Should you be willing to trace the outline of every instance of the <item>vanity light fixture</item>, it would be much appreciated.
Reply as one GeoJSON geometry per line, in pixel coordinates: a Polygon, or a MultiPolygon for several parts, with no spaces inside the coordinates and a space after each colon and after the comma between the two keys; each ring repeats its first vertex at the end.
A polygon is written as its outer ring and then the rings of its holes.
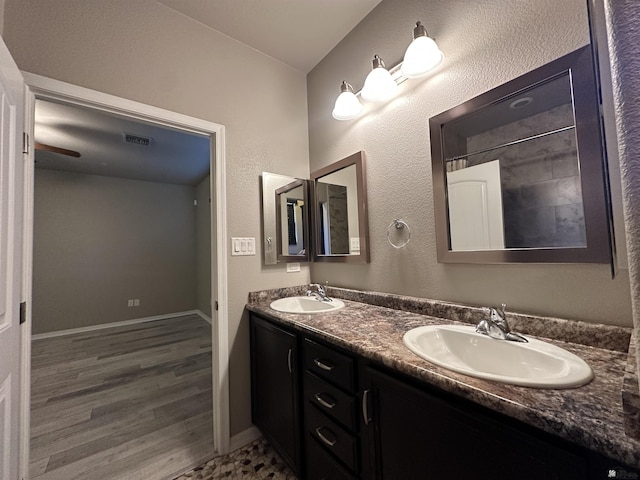
{"type": "Polygon", "coordinates": [[[332,115],[336,120],[349,120],[358,116],[362,111],[362,106],[358,98],[357,98],[351,85],[344,80],[341,85],[341,92],[336,100],[332,115]]]}
{"type": "Polygon", "coordinates": [[[434,69],[442,63],[444,56],[438,47],[434,39],[428,36],[426,28],[418,21],[413,31],[413,40],[405,52],[404,60],[390,69],[386,68],[382,58],[376,54],[373,59],[373,68],[366,78],[362,90],[354,93],[352,86],[343,80],[341,87],[341,92],[335,103],[332,115],[336,120],[350,120],[359,116],[362,110],[362,105],[357,97],[361,96],[366,102],[380,102],[388,100],[396,93],[398,86],[409,78],[415,78],[423,76],[434,69]]]}
{"type": "Polygon", "coordinates": [[[402,75],[408,78],[417,78],[425,75],[440,64],[443,60],[444,56],[433,39],[429,37],[426,29],[419,20],[414,28],[413,35],[414,39],[407,49],[405,53],[401,68],[402,75]]]}
{"type": "Polygon", "coordinates": [[[374,55],[373,64],[373,68],[366,78],[361,93],[363,99],[369,102],[379,102],[387,100],[393,96],[397,89],[397,85],[383,61],[378,55],[374,55]]]}

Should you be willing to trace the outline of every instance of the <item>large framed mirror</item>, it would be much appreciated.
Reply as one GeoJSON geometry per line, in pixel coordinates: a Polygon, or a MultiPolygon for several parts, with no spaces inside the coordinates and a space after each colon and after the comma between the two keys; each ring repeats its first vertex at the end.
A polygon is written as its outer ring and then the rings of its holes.
{"type": "Polygon", "coordinates": [[[308,180],[297,179],[292,182],[275,190],[276,223],[277,227],[276,231],[277,261],[282,263],[291,262],[306,262],[310,259],[308,231],[308,180]]]}
{"type": "Polygon", "coordinates": [[[438,260],[442,262],[467,263],[610,263],[612,259],[609,198],[595,72],[590,47],[586,46],[430,119],[430,130],[438,260]]]}
{"type": "MultiPolygon", "coordinates": [[[[278,238],[288,238],[288,224],[284,228],[282,221],[277,220],[277,191],[297,182],[303,182],[303,191],[309,192],[308,180],[263,171],[260,178],[261,194],[262,200],[261,205],[263,259],[264,265],[274,265],[285,262],[302,262],[310,260],[309,229],[309,213],[297,223],[297,228],[302,228],[302,234],[296,234],[304,240],[304,245],[299,245],[298,253],[305,249],[307,255],[297,255],[291,259],[283,257],[279,259],[278,238]]],[[[281,252],[285,253],[289,250],[285,248],[281,252]]]]}
{"type": "Polygon", "coordinates": [[[333,262],[368,263],[370,258],[369,253],[368,222],[364,151],[360,151],[311,174],[311,184],[313,193],[312,212],[312,229],[313,233],[314,261],[333,262]]]}

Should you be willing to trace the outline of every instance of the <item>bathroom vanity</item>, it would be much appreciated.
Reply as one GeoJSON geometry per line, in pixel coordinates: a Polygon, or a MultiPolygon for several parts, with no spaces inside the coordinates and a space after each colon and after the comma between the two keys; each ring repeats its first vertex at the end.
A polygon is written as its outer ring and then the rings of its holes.
{"type": "MultiPolygon", "coordinates": [[[[640,464],[640,442],[624,435],[620,390],[625,366],[629,329],[603,326],[599,335],[585,334],[596,341],[594,345],[549,340],[584,358],[594,370],[595,380],[580,388],[556,390],[520,387],[473,378],[433,365],[410,352],[401,342],[404,332],[419,325],[470,322],[482,313],[480,309],[382,294],[367,294],[341,289],[329,289],[329,294],[343,299],[345,308],[326,314],[286,314],[268,307],[273,299],[303,292],[284,289],[251,294],[247,307],[251,315],[253,421],[299,476],[305,479],[395,479],[404,478],[585,479],[624,478],[636,478],[640,464]]],[[[517,318],[513,327],[528,335],[517,318]]],[[[557,320],[550,319],[551,329],[558,330],[557,320]]],[[[520,318],[523,324],[532,318],[520,318]]]]}

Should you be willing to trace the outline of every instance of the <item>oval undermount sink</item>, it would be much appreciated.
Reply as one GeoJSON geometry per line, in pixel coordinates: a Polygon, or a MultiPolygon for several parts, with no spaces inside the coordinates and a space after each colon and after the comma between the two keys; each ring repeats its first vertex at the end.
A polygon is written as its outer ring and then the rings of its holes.
{"type": "Polygon", "coordinates": [[[410,329],[403,337],[404,344],[413,352],[428,361],[454,371],[476,377],[516,385],[541,388],[569,388],[581,386],[592,380],[593,372],[587,363],[573,353],[546,342],[527,337],[529,343],[521,343],[503,340],[497,340],[475,332],[475,326],[447,325],[431,325],[410,329]]]}
{"type": "Polygon", "coordinates": [[[286,297],[274,301],[269,305],[273,309],[285,313],[304,313],[308,314],[317,313],[326,313],[334,311],[344,307],[344,303],[338,299],[333,299],[330,301],[318,301],[315,297],[301,296],[296,296],[294,297],[286,297]]]}

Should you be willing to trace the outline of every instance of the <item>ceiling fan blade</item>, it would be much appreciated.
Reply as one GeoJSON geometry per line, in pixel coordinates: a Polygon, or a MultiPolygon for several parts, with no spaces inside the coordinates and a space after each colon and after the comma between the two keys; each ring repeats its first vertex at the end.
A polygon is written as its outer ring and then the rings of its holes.
{"type": "Polygon", "coordinates": [[[60,154],[78,158],[82,155],[78,152],[73,150],[66,149],[37,142],[35,142],[35,150],[42,150],[60,154]]]}

